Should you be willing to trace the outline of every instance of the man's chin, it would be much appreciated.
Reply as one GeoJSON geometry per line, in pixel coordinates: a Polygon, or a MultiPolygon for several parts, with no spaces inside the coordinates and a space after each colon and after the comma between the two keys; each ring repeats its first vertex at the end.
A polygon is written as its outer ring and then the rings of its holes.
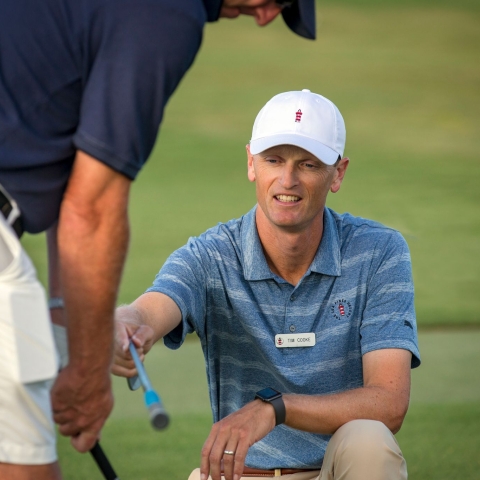
{"type": "Polygon", "coordinates": [[[303,230],[305,226],[305,222],[301,222],[297,219],[273,219],[273,224],[278,228],[292,233],[293,232],[297,232],[303,230]]]}

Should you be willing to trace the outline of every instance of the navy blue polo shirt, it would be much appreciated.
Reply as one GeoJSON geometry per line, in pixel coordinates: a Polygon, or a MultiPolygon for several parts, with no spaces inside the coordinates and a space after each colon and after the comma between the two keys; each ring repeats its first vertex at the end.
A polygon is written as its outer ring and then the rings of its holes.
{"type": "MultiPolygon", "coordinates": [[[[412,368],[420,364],[414,306],[414,295],[408,246],[399,232],[372,221],[346,214],[339,215],[326,207],[324,215],[324,230],[321,242],[312,263],[296,287],[270,271],[256,230],[255,209],[239,219],[212,228],[172,254],[158,274],[149,292],[162,292],[174,300],[182,312],[182,323],[163,340],[169,348],[179,348],[187,333],[196,332],[200,339],[205,358],[210,398],[214,421],[218,421],[253,400],[256,392],[266,387],[271,387],[285,393],[317,395],[332,394],[363,386],[362,356],[371,351],[390,348],[405,349],[412,353],[412,368]],[[310,347],[278,348],[274,337],[293,333],[313,333],[316,345],[310,347]]],[[[330,436],[304,432],[280,425],[249,449],[245,464],[257,468],[311,468],[320,467],[330,436]]]]}
{"type": "Polygon", "coordinates": [[[201,43],[204,23],[218,18],[222,0],[1,0],[0,5],[0,182],[21,207],[26,231],[35,233],[46,229],[56,220],[76,150],[80,149],[133,180],[151,153],[167,101],[192,63],[201,43]]]}

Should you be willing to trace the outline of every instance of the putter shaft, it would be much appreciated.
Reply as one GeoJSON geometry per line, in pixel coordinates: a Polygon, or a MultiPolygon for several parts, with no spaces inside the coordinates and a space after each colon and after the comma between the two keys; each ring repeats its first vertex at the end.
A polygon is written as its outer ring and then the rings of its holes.
{"type": "Polygon", "coordinates": [[[153,428],[161,430],[167,427],[169,423],[169,417],[163,406],[160,398],[157,392],[153,388],[150,381],[143,364],[140,359],[133,343],[134,342],[130,342],[129,349],[135,364],[140,382],[144,391],[144,399],[146,406],[149,411],[150,421],[153,428]]]}

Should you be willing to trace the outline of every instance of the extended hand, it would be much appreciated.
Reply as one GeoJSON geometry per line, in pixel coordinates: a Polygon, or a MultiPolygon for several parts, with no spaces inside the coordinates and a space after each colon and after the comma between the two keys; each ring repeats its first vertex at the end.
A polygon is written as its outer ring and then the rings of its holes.
{"type": "Polygon", "coordinates": [[[124,317],[127,309],[123,308],[123,315],[121,310],[117,308],[115,326],[115,337],[114,360],[111,370],[113,374],[129,378],[137,374],[133,360],[129,350],[129,344],[132,340],[140,357],[143,362],[145,354],[151,349],[154,342],[154,334],[153,329],[146,325],[139,325],[130,321],[124,317]]]}
{"type": "Polygon", "coordinates": [[[206,479],[210,473],[213,480],[221,480],[221,462],[223,458],[225,480],[238,480],[243,472],[245,460],[249,447],[267,435],[275,426],[275,414],[272,406],[259,400],[248,403],[242,408],[214,424],[202,450],[201,467],[202,479],[206,479]],[[235,452],[233,455],[225,454],[225,451],[235,452]]]}
{"type": "Polygon", "coordinates": [[[110,377],[108,370],[102,371],[94,369],[87,374],[81,374],[69,365],[60,371],[51,393],[53,414],[54,421],[59,425],[59,431],[63,435],[72,437],[71,442],[74,448],[82,453],[91,449],[99,438],[101,430],[113,407],[113,398],[110,377]]]}

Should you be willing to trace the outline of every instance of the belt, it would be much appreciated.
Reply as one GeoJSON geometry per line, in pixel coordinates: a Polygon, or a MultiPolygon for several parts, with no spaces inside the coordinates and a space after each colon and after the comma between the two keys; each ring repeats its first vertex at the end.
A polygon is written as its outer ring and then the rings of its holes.
{"type": "MultiPolygon", "coordinates": [[[[308,469],[302,469],[282,468],[270,470],[257,469],[248,467],[244,467],[244,471],[243,472],[242,477],[280,477],[284,475],[288,475],[305,472],[312,471],[320,471],[320,468],[308,469]]],[[[221,474],[224,475],[223,468],[221,474]]]]}
{"type": "Polygon", "coordinates": [[[23,235],[23,224],[20,211],[16,203],[8,194],[0,184],[0,211],[13,229],[19,238],[23,235]]]}

